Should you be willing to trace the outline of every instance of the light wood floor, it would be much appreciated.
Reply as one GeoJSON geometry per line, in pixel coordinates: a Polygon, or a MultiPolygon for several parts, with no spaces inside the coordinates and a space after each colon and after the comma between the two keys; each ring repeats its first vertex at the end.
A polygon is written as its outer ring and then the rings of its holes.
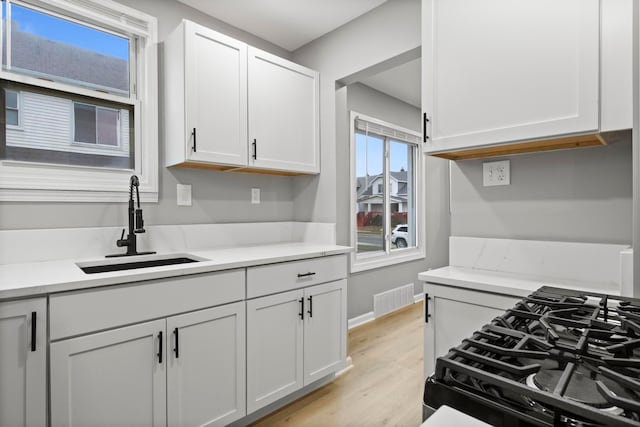
{"type": "Polygon", "coordinates": [[[252,427],[283,426],[310,427],[337,427],[346,426],[361,427],[390,426],[415,427],[421,424],[423,384],[423,350],[422,303],[418,303],[350,331],[348,338],[348,353],[353,359],[353,368],[331,383],[254,423],[252,427]]]}

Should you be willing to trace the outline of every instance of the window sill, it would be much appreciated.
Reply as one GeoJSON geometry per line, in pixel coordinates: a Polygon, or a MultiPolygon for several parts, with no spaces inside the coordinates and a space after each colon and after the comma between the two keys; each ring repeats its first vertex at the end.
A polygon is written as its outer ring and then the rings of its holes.
{"type": "Polygon", "coordinates": [[[424,251],[416,248],[392,252],[390,255],[385,254],[380,256],[362,257],[358,260],[355,252],[351,254],[350,271],[352,273],[356,273],[399,264],[412,261],[423,260],[426,258],[424,251]]]}

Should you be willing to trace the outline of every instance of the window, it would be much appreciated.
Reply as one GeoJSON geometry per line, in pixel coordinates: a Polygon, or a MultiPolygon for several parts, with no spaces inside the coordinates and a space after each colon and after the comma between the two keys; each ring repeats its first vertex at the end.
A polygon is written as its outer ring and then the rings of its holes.
{"type": "Polygon", "coordinates": [[[352,271],[358,271],[424,257],[424,245],[419,233],[421,227],[419,217],[422,196],[419,187],[422,166],[419,143],[420,134],[352,111],[351,115],[352,129],[352,244],[356,249],[352,256],[352,271]]]}
{"type": "Polygon", "coordinates": [[[0,73],[0,86],[4,93],[6,126],[0,133],[0,200],[120,201],[127,188],[128,178],[133,172],[140,177],[142,200],[157,201],[158,176],[157,167],[157,24],[155,18],[114,2],[59,0],[3,0],[2,5],[2,69],[0,73]]]}
{"type": "Polygon", "coordinates": [[[74,103],[74,132],[75,136],[74,141],[77,143],[85,143],[118,147],[119,143],[118,135],[120,130],[119,121],[119,110],[103,108],[93,105],[78,103],[74,103]]]}
{"type": "Polygon", "coordinates": [[[6,122],[7,126],[13,126],[18,127],[20,122],[19,117],[19,99],[18,92],[8,90],[5,94],[5,114],[6,122]]]}

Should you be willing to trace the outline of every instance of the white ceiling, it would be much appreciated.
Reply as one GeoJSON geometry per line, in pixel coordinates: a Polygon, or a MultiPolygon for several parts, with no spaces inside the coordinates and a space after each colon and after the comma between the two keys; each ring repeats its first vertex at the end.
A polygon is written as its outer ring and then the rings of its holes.
{"type": "Polygon", "coordinates": [[[227,23],[257,36],[289,51],[293,51],[315,39],[341,26],[363,14],[383,4],[387,0],[178,0],[183,3],[227,23]]]}
{"type": "Polygon", "coordinates": [[[421,107],[421,57],[398,66],[369,77],[360,80],[361,83],[381,92],[401,100],[420,109],[421,107]]]}

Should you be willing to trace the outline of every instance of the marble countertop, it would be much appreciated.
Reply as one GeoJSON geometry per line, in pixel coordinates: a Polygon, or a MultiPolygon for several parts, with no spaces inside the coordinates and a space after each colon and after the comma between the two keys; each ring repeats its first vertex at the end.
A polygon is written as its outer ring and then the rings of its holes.
{"type": "Polygon", "coordinates": [[[621,289],[607,286],[600,283],[592,283],[584,281],[576,281],[557,279],[550,279],[545,277],[464,267],[448,266],[419,273],[418,277],[421,281],[479,291],[515,296],[524,297],[543,286],[548,286],[593,291],[591,292],[619,295],[621,289]]]}
{"type": "MultiPolygon", "coordinates": [[[[283,243],[222,248],[181,252],[176,255],[192,255],[206,260],[200,262],[102,273],[86,274],[76,264],[93,263],[106,260],[102,257],[5,264],[0,265],[0,300],[28,297],[72,290],[84,289],[102,286],[202,273],[310,258],[348,253],[353,248],[328,244],[291,242],[283,243]]],[[[122,257],[120,262],[133,262],[132,257],[122,257]]],[[[160,252],[156,255],[170,255],[172,252],[160,252]]],[[[144,256],[136,257],[141,260],[144,256]]]]}

